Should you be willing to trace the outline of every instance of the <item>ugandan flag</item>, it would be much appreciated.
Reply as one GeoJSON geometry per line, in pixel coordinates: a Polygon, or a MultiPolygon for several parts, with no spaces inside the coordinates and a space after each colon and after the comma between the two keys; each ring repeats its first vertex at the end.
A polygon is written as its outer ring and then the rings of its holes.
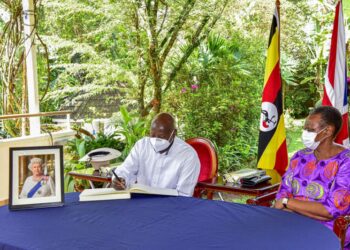
{"type": "Polygon", "coordinates": [[[286,142],[286,136],[284,122],[283,108],[282,89],[280,67],[280,53],[279,42],[280,32],[279,18],[277,6],[272,21],[272,23],[269,40],[267,57],[262,98],[262,105],[260,121],[260,127],[258,153],[258,168],[269,170],[268,172],[274,179],[279,175],[273,176],[273,172],[277,172],[281,177],[284,173],[288,164],[288,158],[286,142]]]}

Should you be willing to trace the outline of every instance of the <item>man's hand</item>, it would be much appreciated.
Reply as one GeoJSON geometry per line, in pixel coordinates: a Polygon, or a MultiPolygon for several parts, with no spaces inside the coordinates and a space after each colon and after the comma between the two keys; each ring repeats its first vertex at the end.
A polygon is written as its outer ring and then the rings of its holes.
{"type": "Polygon", "coordinates": [[[126,188],[125,181],[123,178],[119,178],[119,181],[117,178],[113,177],[112,180],[112,187],[117,190],[124,190],[126,188]]]}

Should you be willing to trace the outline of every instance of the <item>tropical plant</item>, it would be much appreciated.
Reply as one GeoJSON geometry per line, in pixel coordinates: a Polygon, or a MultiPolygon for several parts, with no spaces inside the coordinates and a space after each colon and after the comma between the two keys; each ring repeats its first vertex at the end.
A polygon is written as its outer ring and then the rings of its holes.
{"type": "Polygon", "coordinates": [[[258,129],[258,123],[260,108],[260,93],[263,79],[254,68],[260,68],[261,73],[263,69],[262,62],[254,59],[259,57],[263,50],[258,46],[254,48],[248,45],[251,39],[236,35],[228,41],[219,35],[213,33],[208,38],[193,54],[176,79],[177,83],[167,97],[165,108],[176,115],[179,125],[179,133],[185,138],[202,136],[208,138],[216,144],[219,154],[219,171],[224,172],[238,168],[242,165],[249,165],[256,153],[258,129]]]}
{"type": "Polygon", "coordinates": [[[121,159],[125,159],[129,153],[131,149],[138,140],[145,136],[148,128],[146,120],[140,119],[138,114],[129,113],[125,106],[121,106],[119,113],[115,115],[112,119],[116,124],[116,130],[115,134],[120,136],[121,140],[125,143],[125,147],[122,153],[121,159]]]}
{"type": "Polygon", "coordinates": [[[116,149],[123,152],[125,145],[120,139],[116,138],[115,134],[106,135],[102,133],[98,133],[96,137],[90,134],[86,133],[84,135],[80,134],[75,138],[67,143],[65,151],[70,155],[66,157],[65,168],[65,174],[64,187],[66,192],[70,192],[74,190],[74,185],[83,188],[90,186],[86,181],[81,180],[77,181],[76,179],[74,182],[73,178],[68,175],[68,172],[78,170],[84,169],[87,167],[85,163],[79,162],[79,159],[86,155],[89,152],[95,149],[102,148],[106,147],[116,149]]]}

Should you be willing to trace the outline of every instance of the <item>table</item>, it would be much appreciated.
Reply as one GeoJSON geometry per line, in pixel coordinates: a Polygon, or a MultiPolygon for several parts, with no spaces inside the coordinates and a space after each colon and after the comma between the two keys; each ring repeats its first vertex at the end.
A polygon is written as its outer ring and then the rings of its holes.
{"type": "Polygon", "coordinates": [[[213,192],[217,192],[221,200],[225,200],[224,199],[221,193],[238,194],[242,195],[243,194],[255,197],[259,196],[276,191],[279,187],[280,183],[271,184],[271,182],[265,182],[260,184],[253,187],[244,187],[237,183],[224,183],[217,180],[217,178],[212,179],[214,180],[204,181],[198,182],[195,188],[194,197],[202,198],[205,193],[208,199],[213,199],[213,192]]]}
{"type": "Polygon", "coordinates": [[[87,202],[78,203],[78,193],[67,194],[65,206],[61,207],[31,210],[9,211],[7,207],[0,207],[0,249],[137,249],[232,249],[247,250],[258,249],[279,250],[312,249],[325,250],[340,249],[340,243],[333,232],[318,222],[296,214],[270,208],[199,199],[186,197],[135,196],[127,200],[118,200],[87,202]]]}
{"type": "MultiPolygon", "coordinates": [[[[239,185],[234,185],[231,183],[221,184],[223,183],[199,182],[198,181],[196,188],[201,194],[201,191],[222,192],[232,193],[239,194],[246,194],[256,196],[258,196],[275,191],[279,188],[280,183],[275,184],[271,184],[270,182],[263,183],[252,188],[248,187],[243,187],[239,185]]],[[[87,180],[89,181],[91,188],[95,188],[94,182],[103,182],[107,185],[104,185],[108,187],[112,177],[103,173],[101,175],[99,171],[96,171],[92,174],[76,172],[72,171],[67,174],[75,178],[87,180]]]]}
{"type": "Polygon", "coordinates": [[[223,184],[219,183],[203,182],[198,182],[196,186],[199,190],[204,190],[214,192],[219,192],[234,193],[245,194],[249,195],[258,196],[275,191],[279,188],[280,183],[272,184],[269,182],[263,183],[258,185],[254,187],[242,187],[242,186],[238,184],[228,183],[223,184]]]}

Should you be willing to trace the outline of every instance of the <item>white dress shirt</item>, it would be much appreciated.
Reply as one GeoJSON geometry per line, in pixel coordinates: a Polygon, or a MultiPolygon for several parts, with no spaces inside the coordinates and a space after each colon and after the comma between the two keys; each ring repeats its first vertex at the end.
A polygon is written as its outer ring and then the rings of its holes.
{"type": "Polygon", "coordinates": [[[177,137],[174,138],[174,142],[168,152],[161,154],[156,152],[150,142],[149,136],[137,141],[126,159],[115,171],[119,177],[124,178],[127,186],[134,182],[152,187],[176,189],[180,196],[192,196],[196,183],[197,183],[200,170],[200,162],[196,151],[188,144],[177,137]]]}

